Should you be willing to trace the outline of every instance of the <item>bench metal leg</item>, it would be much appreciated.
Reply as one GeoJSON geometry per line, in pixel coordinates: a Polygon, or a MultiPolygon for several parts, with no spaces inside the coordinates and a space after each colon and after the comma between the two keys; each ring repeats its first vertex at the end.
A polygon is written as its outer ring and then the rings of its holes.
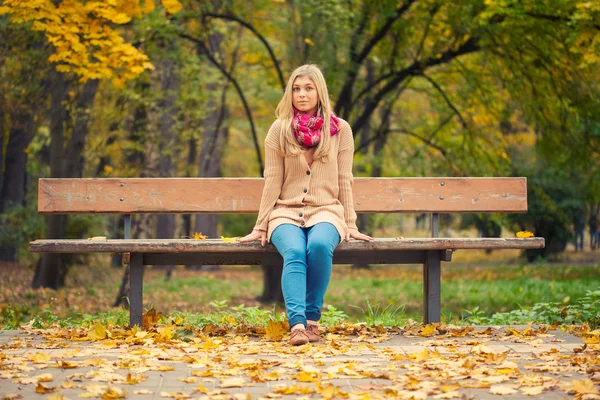
{"type": "Polygon", "coordinates": [[[424,291],[424,323],[427,324],[435,322],[440,322],[440,314],[441,272],[441,251],[436,250],[426,252],[425,264],[423,265],[424,291]]]}
{"type": "Polygon", "coordinates": [[[139,253],[131,253],[130,258],[130,327],[137,325],[141,327],[142,325],[143,299],[143,276],[144,270],[143,259],[143,255],[139,253]]]}

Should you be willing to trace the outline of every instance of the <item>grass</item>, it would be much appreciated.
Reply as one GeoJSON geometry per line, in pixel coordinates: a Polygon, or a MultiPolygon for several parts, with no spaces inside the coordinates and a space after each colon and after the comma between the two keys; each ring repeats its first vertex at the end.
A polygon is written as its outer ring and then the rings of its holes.
{"type": "MultiPolygon", "coordinates": [[[[543,263],[528,265],[511,264],[511,258],[497,257],[502,261],[492,264],[489,256],[482,254],[486,258],[465,260],[445,265],[442,269],[442,312],[446,321],[456,322],[464,318],[473,323],[488,321],[494,314],[530,308],[539,303],[551,304],[537,311],[548,313],[557,306],[575,306],[577,300],[600,288],[600,263],[597,258],[592,262],[567,264],[543,263]]],[[[262,270],[255,267],[225,267],[218,271],[202,272],[175,268],[170,280],[165,280],[165,270],[149,268],[145,276],[144,291],[145,308],[153,307],[172,317],[183,317],[188,322],[197,324],[220,323],[232,317],[239,323],[261,324],[268,320],[281,318],[282,306],[262,305],[255,300],[262,292],[262,270]]],[[[127,321],[127,313],[110,307],[114,301],[121,278],[122,270],[102,267],[106,261],[101,258],[90,258],[90,265],[73,268],[68,278],[67,287],[56,291],[46,289],[34,290],[29,287],[33,273],[32,269],[12,264],[0,264],[0,268],[3,278],[0,282],[0,327],[15,327],[36,318],[37,323],[56,322],[68,325],[84,323],[103,318],[107,321],[127,321]]],[[[334,272],[326,298],[323,321],[330,326],[343,320],[354,322],[364,321],[370,324],[393,325],[404,324],[409,318],[420,322],[422,311],[422,268],[418,266],[393,266],[375,267],[369,271],[353,270],[347,266],[334,266],[334,272]]]]}

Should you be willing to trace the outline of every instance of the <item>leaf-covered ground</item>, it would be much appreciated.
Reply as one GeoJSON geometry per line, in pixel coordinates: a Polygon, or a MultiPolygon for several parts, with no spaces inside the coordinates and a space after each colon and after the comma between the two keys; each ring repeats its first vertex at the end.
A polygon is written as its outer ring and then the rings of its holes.
{"type": "Polygon", "coordinates": [[[368,327],[364,324],[336,326],[325,332],[321,343],[292,347],[287,344],[286,325],[270,322],[266,327],[238,326],[228,328],[211,324],[199,330],[181,320],[155,325],[158,318],[151,313],[145,319],[146,329],[126,329],[96,324],[90,328],[52,328],[39,331],[26,326],[20,331],[6,331],[0,335],[0,392],[3,399],[36,398],[58,399],[91,398],[111,399],[124,398],[149,399],[153,398],[270,399],[274,398],[335,399],[386,399],[519,398],[534,397],[548,399],[563,398],[600,399],[600,331],[590,331],[582,327],[572,330],[577,336],[554,327],[459,327],[435,324],[426,326],[412,325],[401,328],[368,327]]]}
{"type": "MultiPolygon", "coordinates": [[[[565,252],[560,262],[525,265],[518,258],[518,252],[495,252],[491,255],[477,251],[459,252],[455,253],[453,263],[445,263],[442,272],[442,310],[444,321],[453,322],[475,307],[489,316],[496,312],[504,312],[544,302],[557,302],[565,306],[572,304],[588,292],[600,290],[600,252],[565,252]]],[[[32,266],[0,262],[0,326],[15,328],[37,316],[47,320],[50,316],[63,318],[110,311],[116,298],[123,273],[122,268],[111,268],[107,255],[79,258],[68,274],[66,287],[59,290],[33,290],[30,286],[34,271],[32,266]]],[[[336,264],[325,302],[346,313],[350,321],[368,321],[370,317],[380,324],[405,324],[409,318],[420,321],[422,310],[422,266],[401,266],[375,267],[370,270],[354,270],[346,266],[336,264]]],[[[216,310],[209,304],[214,301],[226,301],[229,306],[259,306],[265,309],[273,309],[271,304],[261,305],[256,299],[262,292],[262,270],[257,267],[224,267],[218,271],[198,271],[175,268],[167,280],[165,270],[147,268],[144,279],[144,306],[148,309],[154,306],[159,310],[170,314],[176,312],[207,312],[216,310]]]]}

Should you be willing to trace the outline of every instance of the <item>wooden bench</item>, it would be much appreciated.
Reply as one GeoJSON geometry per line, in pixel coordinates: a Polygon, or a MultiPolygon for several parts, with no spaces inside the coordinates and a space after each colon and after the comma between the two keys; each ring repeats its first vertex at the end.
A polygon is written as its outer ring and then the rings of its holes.
{"type": "MultiPolygon", "coordinates": [[[[225,242],[219,239],[198,240],[184,239],[130,239],[131,215],[141,213],[196,213],[217,214],[258,212],[264,180],[256,178],[166,178],[108,179],[39,179],[38,211],[45,214],[72,214],[91,213],[125,214],[125,238],[104,241],[57,239],[36,240],[30,243],[30,251],[56,253],[88,253],[97,252],[130,254],[130,325],[141,325],[143,307],[142,298],[144,265],[277,265],[282,259],[273,245],[261,247],[259,242],[245,244],[225,242]]],[[[527,249],[544,247],[544,238],[439,238],[439,213],[487,212],[523,213],[527,211],[526,178],[355,178],[353,186],[356,213],[431,213],[431,238],[378,238],[373,242],[350,241],[341,243],[334,253],[334,263],[341,264],[361,263],[378,264],[423,264],[424,304],[424,323],[440,321],[440,287],[441,261],[451,261],[452,252],[459,249],[527,249]]]]}

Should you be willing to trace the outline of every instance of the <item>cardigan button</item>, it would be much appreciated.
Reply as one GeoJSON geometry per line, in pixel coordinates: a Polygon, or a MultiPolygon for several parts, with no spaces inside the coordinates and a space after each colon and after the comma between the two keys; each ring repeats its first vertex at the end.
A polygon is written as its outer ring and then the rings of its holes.
{"type": "Polygon", "coordinates": [[[307,170],[306,173],[308,175],[312,174],[311,173],[310,170],[307,170]]]}
{"type": "Polygon", "coordinates": [[[303,213],[299,213],[299,217],[303,217],[303,213]]]}
{"type": "Polygon", "coordinates": [[[308,189],[306,188],[304,188],[303,191],[305,193],[307,193],[308,189]]]}
{"type": "Polygon", "coordinates": [[[303,222],[305,221],[301,222],[300,226],[301,224],[301,226],[305,226],[305,222],[303,222]]]}

